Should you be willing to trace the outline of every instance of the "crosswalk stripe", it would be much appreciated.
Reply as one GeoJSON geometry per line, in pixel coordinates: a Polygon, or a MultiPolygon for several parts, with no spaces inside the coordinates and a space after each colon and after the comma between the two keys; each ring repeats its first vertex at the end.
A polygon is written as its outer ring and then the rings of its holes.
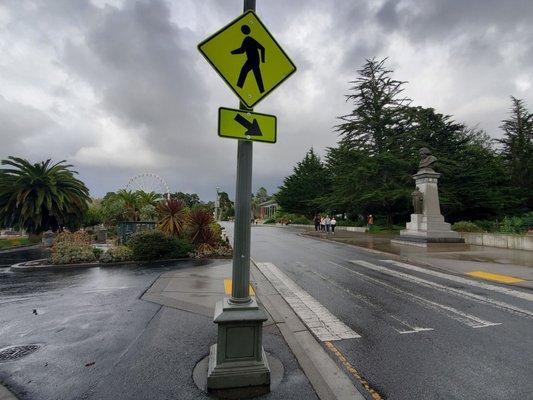
{"type": "Polygon", "coordinates": [[[389,324],[397,332],[401,334],[409,334],[435,330],[432,328],[418,327],[411,324],[405,320],[386,311],[372,300],[361,294],[353,292],[327,277],[326,276],[315,271],[309,271],[311,272],[327,282],[336,289],[343,291],[352,297],[366,304],[368,307],[378,311],[377,317],[389,324]]]}
{"type": "Polygon", "coordinates": [[[443,273],[425,268],[418,267],[413,265],[395,261],[393,260],[379,260],[382,262],[395,265],[404,268],[414,271],[420,272],[460,283],[484,289],[498,292],[507,295],[530,301],[533,301],[533,294],[512,289],[470,279],[443,273]]]}
{"type": "MultiPolygon", "coordinates": [[[[460,289],[454,288],[421,278],[398,271],[364,261],[360,260],[352,260],[350,262],[382,273],[419,284],[423,286],[430,287],[450,294],[488,304],[494,307],[520,315],[520,316],[533,317],[533,312],[502,301],[495,300],[483,295],[471,293],[460,289]]],[[[404,265],[409,265],[407,264],[401,263],[404,265]]]]}
{"type": "Polygon", "coordinates": [[[256,263],[259,269],[272,284],[312,333],[321,341],[332,341],[344,339],[360,338],[361,336],[354,331],[337,318],[315,299],[301,288],[277,267],[271,263],[256,263]]]}
{"type": "Polygon", "coordinates": [[[385,287],[394,292],[400,296],[410,300],[425,307],[441,313],[454,320],[473,328],[483,328],[497,325],[501,325],[501,323],[486,321],[473,315],[461,311],[449,306],[435,302],[409,292],[400,288],[361,273],[354,270],[331,261],[330,263],[348,271],[364,279],[377,285],[385,287]]]}

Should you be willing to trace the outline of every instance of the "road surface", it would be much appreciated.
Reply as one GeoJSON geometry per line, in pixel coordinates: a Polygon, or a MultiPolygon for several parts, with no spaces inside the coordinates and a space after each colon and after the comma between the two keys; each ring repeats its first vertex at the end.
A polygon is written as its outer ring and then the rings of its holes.
{"type": "MultiPolygon", "coordinates": [[[[299,235],[296,229],[257,225],[252,227],[252,258],[268,273],[283,296],[299,310],[299,314],[315,332],[355,382],[367,381],[369,388],[385,399],[475,399],[484,400],[533,398],[533,292],[517,288],[471,279],[465,276],[393,262],[383,255],[370,253],[353,246],[327,242],[299,235]]],[[[232,225],[226,224],[228,235],[232,236],[232,225]]]]}

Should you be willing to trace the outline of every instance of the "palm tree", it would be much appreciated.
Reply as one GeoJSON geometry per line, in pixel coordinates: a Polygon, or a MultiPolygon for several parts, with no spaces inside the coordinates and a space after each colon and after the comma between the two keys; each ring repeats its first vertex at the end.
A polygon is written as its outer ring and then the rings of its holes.
{"type": "Polygon", "coordinates": [[[89,191],[83,182],[73,176],[78,173],[70,169],[73,165],[65,164],[65,160],[52,164],[51,159],[33,164],[24,159],[9,156],[7,160],[2,160],[1,164],[10,167],[0,169],[0,225],[9,226],[16,226],[33,234],[38,234],[49,229],[56,231],[61,227],[75,227],[81,223],[90,201],[89,191]]]}
{"type": "Polygon", "coordinates": [[[122,204],[123,211],[122,212],[122,216],[123,220],[136,221],[139,219],[140,210],[139,203],[139,197],[138,192],[128,191],[130,190],[121,189],[113,195],[113,200],[122,204]]]}
{"type": "Polygon", "coordinates": [[[175,235],[180,235],[183,229],[187,215],[187,209],[184,202],[175,198],[170,198],[165,201],[160,203],[156,208],[158,215],[158,221],[157,225],[158,229],[168,234],[175,235]]]}
{"type": "Polygon", "coordinates": [[[140,210],[141,209],[147,206],[152,206],[156,207],[161,200],[162,200],[162,196],[152,191],[153,192],[146,192],[141,190],[136,192],[135,192],[137,196],[139,205],[140,210]]]}

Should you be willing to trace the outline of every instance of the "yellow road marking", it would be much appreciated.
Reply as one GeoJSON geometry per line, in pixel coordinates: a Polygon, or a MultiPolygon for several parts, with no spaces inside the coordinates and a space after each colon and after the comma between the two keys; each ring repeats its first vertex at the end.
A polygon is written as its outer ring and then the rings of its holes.
{"type": "Polygon", "coordinates": [[[476,277],[488,280],[493,281],[504,283],[513,283],[522,282],[526,280],[524,279],[518,278],[516,277],[498,274],[491,273],[482,271],[473,271],[471,272],[467,272],[466,274],[470,276],[476,277]]]}
{"type": "Polygon", "coordinates": [[[369,384],[360,374],[349,362],[346,358],[336,347],[332,342],[326,341],[325,344],[328,349],[334,353],[343,365],[348,371],[351,375],[355,377],[358,382],[360,382],[367,392],[371,394],[373,400],[384,400],[378,392],[371,388],[369,384]]]}
{"type": "MultiPolygon", "coordinates": [[[[225,294],[230,295],[231,295],[232,287],[232,279],[224,279],[224,284],[225,294]]],[[[249,287],[250,295],[255,296],[255,293],[252,286],[250,284],[249,287]]]]}

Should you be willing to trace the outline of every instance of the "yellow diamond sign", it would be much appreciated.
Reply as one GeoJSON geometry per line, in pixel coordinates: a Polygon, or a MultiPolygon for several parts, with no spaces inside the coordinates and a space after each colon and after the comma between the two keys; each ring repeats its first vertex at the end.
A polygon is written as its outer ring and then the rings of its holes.
{"type": "Polygon", "coordinates": [[[271,143],[275,143],[277,136],[277,120],[274,115],[264,114],[240,110],[221,107],[219,110],[218,135],[222,137],[271,143]]]}
{"type": "Polygon", "coordinates": [[[234,92],[247,107],[251,108],[263,98],[271,92],[293,73],[296,71],[296,67],[253,11],[248,11],[218,31],[198,45],[198,49],[234,92]]]}

